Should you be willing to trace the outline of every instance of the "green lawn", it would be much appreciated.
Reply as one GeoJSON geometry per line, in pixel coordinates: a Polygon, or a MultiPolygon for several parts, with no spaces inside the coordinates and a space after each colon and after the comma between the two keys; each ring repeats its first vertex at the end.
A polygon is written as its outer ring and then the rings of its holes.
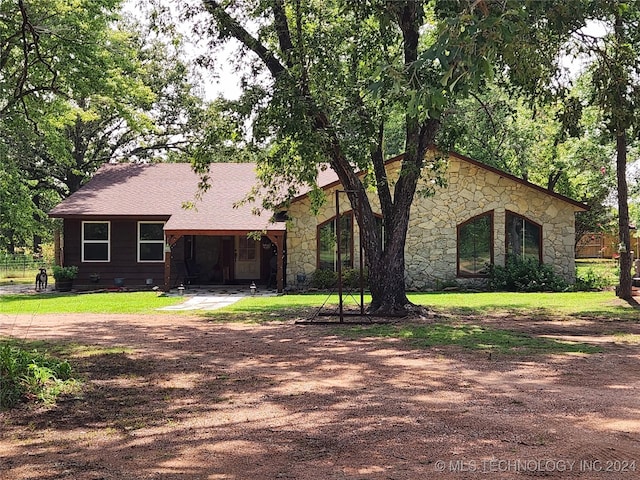
{"type": "Polygon", "coordinates": [[[4,270],[0,271],[0,285],[19,284],[30,284],[35,282],[36,275],[38,274],[38,270],[34,268],[35,269],[28,269],[4,270]]]}
{"type": "MultiPolygon", "coordinates": [[[[461,315],[505,312],[516,315],[591,317],[632,320],[638,319],[640,312],[616,297],[612,291],[596,292],[544,293],[514,293],[500,292],[478,293],[441,292],[429,293],[411,293],[407,296],[414,303],[426,306],[440,313],[461,315]]],[[[184,302],[186,298],[158,295],[153,292],[107,292],[86,294],[44,294],[24,295],[16,294],[0,296],[0,314],[94,313],[152,314],[159,308],[184,302]]],[[[218,321],[248,321],[259,322],[286,318],[311,316],[324,304],[324,311],[335,310],[339,297],[323,293],[276,296],[272,297],[245,297],[235,304],[216,311],[190,311],[189,314],[199,314],[218,321]]],[[[345,308],[356,309],[358,298],[344,297],[345,308]]],[[[365,303],[371,299],[365,296],[365,303]]]]}
{"type": "Polygon", "coordinates": [[[103,293],[79,294],[38,294],[30,295],[22,294],[0,295],[0,314],[52,314],[67,313],[106,313],[139,314],[162,313],[155,310],[159,308],[180,303],[185,300],[184,298],[159,295],[154,292],[107,292],[103,293]]]}
{"type": "MultiPolygon", "coordinates": [[[[408,298],[414,303],[429,307],[437,313],[459,315],[502,313],[517,315],[540,316],[587,317],[628,320],[640,320],[640,311],[617,298],[612,291],[597,292],[529,293],[494,292],[478,293],[439,292],[429,293],[409,293],[408,298]]],[[[271,319],[289,318],[293,316],[313,316],[324,303],[323,312],[335,310],[338,302],[338,295],[316,294],[302,294],[273,297],[247,297],[232,305],[216,311],[206,312],[206,316],[219,321],[267,321],[271,319]]],[[[358,298],[344,297],[345,309],[357,309],[358,298]]],[[[370,297],[365,295],[365,303],[370,301],[370,297]]]]}
{"type": "Polygon", "coordinates": [[[589,271],[603,279],[603,283],[608,286],[613,286],[617,284],[619,280],[619,270],[617,261],[610,259],[603,259],[590,258],[586,259],[575,259],[577,275],[583,276],[589,271]]]}
{"type": "Polygon", "coordinates": [[[479,325],[454,325],[442,323],[436,323],[427,325],[391,325],[387,324],[364,326],[348,326],[341,329],[338,334],[355,338],[360,337],[376,337],[404,339],[420,349],[435,346],[453,345],[473,350],[479,350],[504,354],[514,354],[523,355],[553,353],[588,354],[601,352],[603,348],[585,343],[564,341],[557,339],[537,336],[501,329],[491,328],[479,325]]]}

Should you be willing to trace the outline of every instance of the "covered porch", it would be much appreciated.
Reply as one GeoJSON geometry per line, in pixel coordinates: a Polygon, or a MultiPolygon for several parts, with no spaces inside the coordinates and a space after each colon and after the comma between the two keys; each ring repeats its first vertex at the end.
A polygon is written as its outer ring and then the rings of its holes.
{"type": "Polygon", "coordinates": [[[222,285],[249,285],[254,283],[262,288],[270,288],[282,293],[284,289],[286,262],[285,234],[284,223],[276,223],[272,229],[257,232],[253,230],[173,230],[165,228],[166,245],[164,269],[164,290],[167,291],[180,285],[204,287],[222,285]]]}

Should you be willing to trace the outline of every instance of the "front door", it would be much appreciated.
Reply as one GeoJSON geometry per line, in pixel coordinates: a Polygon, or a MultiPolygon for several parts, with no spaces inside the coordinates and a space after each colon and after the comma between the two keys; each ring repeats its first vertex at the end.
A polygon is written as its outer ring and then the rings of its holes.
{"type": "Polygon", "coordinates": [[[261,265],[260,260],[260,242],[245,236],[238,236],[236,239],[236,252],[235,277],[236,279],[259,280],[261,272],[260,269],[261,265]]]}

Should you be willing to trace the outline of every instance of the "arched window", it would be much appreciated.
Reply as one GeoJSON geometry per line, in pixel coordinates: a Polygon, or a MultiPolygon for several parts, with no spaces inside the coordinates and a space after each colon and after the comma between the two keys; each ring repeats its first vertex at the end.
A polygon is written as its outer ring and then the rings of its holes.
{"type": "Polygon", "coordinates": [[[481,276],[485,276],[489,273],[487,267],[493,263],[493,212],[488,212],[472,218],[457,226],[457,270],[458,276],[474,277],[481,276]]]}
{"type": "Polygon", "coordinates": [[[522,259],[529,258],[535,259],[541,263],[542,261],[542,226],[529,220],[524,217],[512,212],[506,211],[506,249],[507,257],[522,259]]]}
{"type": "MultiPolygon", "coordinates": [[[[335,217],[325,222],[317,227],[317,264],[319,269],[337,271],[337,254],[336,221],[335,217]]],[[[351,213],[347,213],[340,216],[340,251],[342,266],[350,268],[353,266],[353,217],[351,213]]]]}

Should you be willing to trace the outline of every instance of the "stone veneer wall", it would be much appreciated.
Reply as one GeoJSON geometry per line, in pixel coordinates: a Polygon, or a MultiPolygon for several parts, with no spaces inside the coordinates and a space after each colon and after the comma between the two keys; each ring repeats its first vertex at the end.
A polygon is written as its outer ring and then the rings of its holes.
{"type": "MultiPolygon", "coordinates": [[[[409,231],[405,251],[407,288],[420,290],[440,287],[449,284],[473,286],[484,281],[476,279],[457,277],[457,225],[477,215],[492,211],[494,216],[494,264],[504,265],[506,244],[505,233],[505,211],[514,212],[542,226],[543,263],[553,265],[555,271],[572,283],[575,279],[574,244],[576,207],[557,198],[454,156],[450,157],[447,172],[447,187],[438,188],[434,197],[416,196],[410,215],[409,231]]],[[[315,217],[310,212],[310,200],[305,197],[290,206],[287,239],[288,256],[287,279],[289,285],[296,285],[296,274],[305,273],[308,279],[316,269],[317,226],[335,216],[335,192],[336,188],[326,189],[328,200],[315,217]]],[[[358,266],[358,230],[354,226],[354,265],[358,266]]],[[[341,213],[352,210],[345,195],[340,196],[341,213]]],[[[390,178],[396,177],[400,162],[390,165],[390,178]]],[[[379,211],[377,197],[374,193],[370,197],[375,210],[379,211]]]]}

